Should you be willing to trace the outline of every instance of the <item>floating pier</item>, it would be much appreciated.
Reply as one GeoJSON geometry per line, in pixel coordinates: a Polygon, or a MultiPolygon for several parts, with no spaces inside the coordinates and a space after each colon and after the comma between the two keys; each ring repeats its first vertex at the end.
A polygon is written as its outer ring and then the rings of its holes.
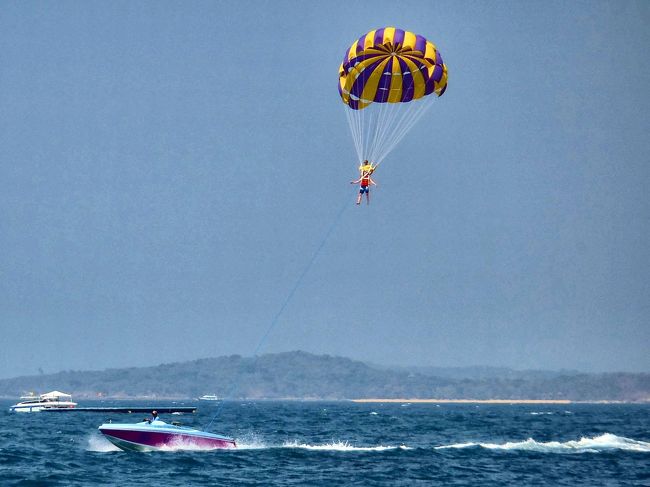
{"type": "Polygon", "coordinates": [[[169,413],[195,413],[198,407],[194,406],[189,407],[181,406],[176,407],[164,406],[149,406],[143,407],[139,406],[127,407],[122,406],[118,407],[86,407],[64,408],[51,408],[43,409],[42,412],[71,412],[118,413],[147,413],[149,414],[155,410],[160,414],[169,413]]]}

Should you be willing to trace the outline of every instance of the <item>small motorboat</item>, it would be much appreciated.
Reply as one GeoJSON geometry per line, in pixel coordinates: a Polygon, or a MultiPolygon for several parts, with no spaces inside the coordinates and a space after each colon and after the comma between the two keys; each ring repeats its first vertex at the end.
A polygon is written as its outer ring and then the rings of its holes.
{"type": "Polygon", "coordinates": [[[123,450],[132,451],[140,451],[184,449],[194,450],[236,448],[235,439],[224,436],[174,424],[169,424],[159,419],[151,420],[145,420],[139,423],[105,423],[98,427],[99,431],[113,444],[123,450]]]}
{"type": "Polygon", "coordinates": [[[20,397],[21,401],[9,407],[11,412],[38,412],[50,409],[66,409],[75,408],[77,403],[73,402],[70,394],[57,391],[53,391],[48,393],[37,396],[33,394],[20,397]]]}

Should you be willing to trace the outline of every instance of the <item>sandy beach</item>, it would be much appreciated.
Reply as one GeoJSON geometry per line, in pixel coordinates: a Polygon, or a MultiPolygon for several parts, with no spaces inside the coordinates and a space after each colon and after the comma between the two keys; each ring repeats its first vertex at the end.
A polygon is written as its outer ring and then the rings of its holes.
{"type": "Polygon", "coordinates": [[[485,400],[469,399],[411,399],[393,398],[389,399],[370,398],[366,399],[353,399],[352,402],[363,403],[456,403],[461,404],[465,403],[470,404],[568,404],[572,402],[568,400],[518,399],[489,399],[485,400]]]}

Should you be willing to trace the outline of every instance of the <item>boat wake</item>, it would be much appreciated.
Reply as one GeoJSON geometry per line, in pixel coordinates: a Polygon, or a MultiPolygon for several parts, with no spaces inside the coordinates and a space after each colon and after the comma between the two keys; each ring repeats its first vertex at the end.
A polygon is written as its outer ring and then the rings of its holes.
{"type": "Polygon", "coordinates": [[[321,444],[313,444],[303,443],[296,441],[286,442],[280,445],[268,445],[261,442],[240,442],[238,439],[237,446],[237,450],[281,449],[298,449],[314,451],[358,452],[377,452],[400,449],[405,450],[412,449],[404,445],[398,446],[356,446],[344,441],[321,444]]]}
{"type": "Polygon", "coordinates": [[[346,441],[335,442],[319,445],[311,445],[295,441],[293,442],[287,442],[283,444],[282,448],[303,449],[317,451],[339,451],[343,452],[378,451],[378,452],[382,451],[402,449],[411,449],[405,445],[397,446],[355,446],[346,441]]]}
{"type": "Polygon", "coordinates": [[[316,451],[360,452],[381,451],[404,449],[412,449],[404,445],[396,446],[386,446],[382,445],[374,446],[363,446],[355,445],[347,441],[333,441],[321,444],[314,444],[298,440],[286,441],[280,444],[271,444],[267,443],[256,434],[252,433],[236,439],[237,447],[238,450],[280,449],[296,449],[316,451]]]}
{"type": "Polygon", "coordinates": [[[615,450],[641,452],[650,452],[650,442],[645,442],[618,436],[608,433],[591,438],[584,437],[579,440],[574,440],[563,442],[552,441],[550,442],[539,442],[530,438],[524,441],[514,442],[508,442],[500,444],[490,443],[463,443],[439,446],[435,447],[436,450],[447,449],[482,448],[491,450],[522,451],[530,451],[546,453],[595,453],[615,450]]]}

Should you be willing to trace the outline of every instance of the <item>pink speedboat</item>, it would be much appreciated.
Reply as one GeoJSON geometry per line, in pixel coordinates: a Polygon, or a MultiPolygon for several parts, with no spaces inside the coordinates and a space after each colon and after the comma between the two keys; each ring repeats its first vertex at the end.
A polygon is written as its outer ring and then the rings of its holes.
{"type": "Polygon", "coordinates": [[[143,421],[139,423],[105,423],[98,428],[107,439],[122,450],[135,451],[167,450],[182,449],[192,450],[236,448],[235,439],[191,428],[166,423],[161,420],[157,419],[153,421],[143,421]]]}

